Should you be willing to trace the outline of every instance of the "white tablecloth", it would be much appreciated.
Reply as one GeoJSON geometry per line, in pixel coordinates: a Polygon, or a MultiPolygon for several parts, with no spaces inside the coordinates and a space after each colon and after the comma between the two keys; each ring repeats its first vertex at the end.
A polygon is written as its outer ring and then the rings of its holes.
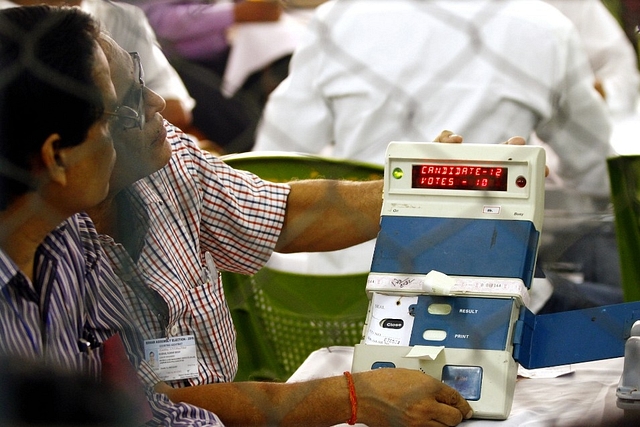
{"type": "MultiPolygon", "coordinates": [[[[568,426],[575,427],[598,426],[606,427],[626,425],[633,426],[640,426],[640,411],[624,411],[616,407],[616,388],[623,369],[623,358],[612,359],[571,365],[574,373],[554,378],[519,378],[516,384],[513,406],[509,419],[502,421],[473,419],[463,422],[461,426],[478,427],[547,427],[551,426],[564,427],[568,426]]],[[[288,381],[293,382],[338,375],[351,368],[353,353],[353,347],[331,347],[318,350],[310,355],[288,381]]],[[[340,426],[349,427],[345,424],[340,426]]]]}

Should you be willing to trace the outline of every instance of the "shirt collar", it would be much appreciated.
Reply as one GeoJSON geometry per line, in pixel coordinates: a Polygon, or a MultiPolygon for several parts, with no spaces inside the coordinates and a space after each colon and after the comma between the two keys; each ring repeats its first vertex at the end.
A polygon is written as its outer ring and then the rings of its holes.
{"type": "Polygon", "coordinates": [[[17,266],[10,257],[6,254],[4,250],[0,249],[0,288],[4,288],[18,275],[22,275],[17,266]]]}

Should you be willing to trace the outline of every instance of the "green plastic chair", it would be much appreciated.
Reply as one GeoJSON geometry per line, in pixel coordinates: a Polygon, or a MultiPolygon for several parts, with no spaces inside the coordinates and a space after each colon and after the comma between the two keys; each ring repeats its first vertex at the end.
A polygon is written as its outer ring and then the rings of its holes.
{"type": "Polygon", "coordinates": [[[640,300],[640,155],[626,155],[607,159],[611,188],[611,195],[614,212],[614,222],[620,260],[620,266],[624,300],[628,302],[640,300]]]}
{"type": "MultiPolygon", "coordinates": [[[[350,346],[360,342],[368,306],[368,300],[365,290],[368,272],[345,275],[315,275],[291,273],[265,267],[254,275],[249,276],[227,272],[222,272],[225,291],[238,336],[237,342],[239,365],[236,381],[252,380],[267,381],[286,381],[312,352],[323,347],[346,345],[350,346]]],[[[236,169],[249,171],[269,181],[282,182],[298,179],[312,179],[319,178],[361,180],[383,179],[383,166],[297,153],[273,152],[252,152],[222,156],[221,159],[236,169]]]]}

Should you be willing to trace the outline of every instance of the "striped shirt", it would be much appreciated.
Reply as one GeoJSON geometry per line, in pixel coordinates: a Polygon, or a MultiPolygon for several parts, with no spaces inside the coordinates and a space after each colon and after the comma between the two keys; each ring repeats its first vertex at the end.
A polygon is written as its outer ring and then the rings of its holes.
{"type": "MultiPolygon", "coordinates": [[[[0,251],[0,354],[43,362],[51,366],[60,367],[99,379],[101,371],[101,351],[97,348],[117,331],[121,334],[128,354],[134,366],[138,366],[142,354],[140,333],[131,327],[133,323],[120,290],[121,284],[110,267],[99,243],[98,236],[93,224],[86,214],[77,214],[64,222],[45,238],[36,253],[33,283],[20,272],[15,264],[4,252],[0,251]],[[80,351],[79,341],[83,339],[93,342],[96,346],[95,350],[80,351]]],[[[149,387],[146,392],[153,412],[153,420],[146,425],[153,426],[220,426],[220,422],[214,414],[188,404],[173,404],[165,396],[152,392],[149,387]]],[[[143,379],[149,369],[144,361],[138,368],[143,379]]],[[[153,384],[158,381],[148,376],[147,384],[153,384]]]]}
{"type": "Polygon", "coordinates": [[[133,222],[129,250],[108,236],[101,236],[103,245],[118,276],[130,285],[123,290],[146,339],[195,335],[199,368],[198,377],[171,383],[176,386],[232,381],[237,370],[235,331],[219,277],[211,283],[204,259],[204,252],[211,252],[217,269],[248,274],[254,273],[266,263],[272,253],[283,225],[289,185],[266,182],[254,175],[231,168],[223,162],[198,148],[193,140],[167,123],[168,135],[174,154],[166,167],[133,185],[120,200],[126,202],[129,217],[133,222]],[[137,285],[152,289],[149,295],[159,295],[162,302],[157,310],[148,297],[138,295],[131,289],[137,285]]]}

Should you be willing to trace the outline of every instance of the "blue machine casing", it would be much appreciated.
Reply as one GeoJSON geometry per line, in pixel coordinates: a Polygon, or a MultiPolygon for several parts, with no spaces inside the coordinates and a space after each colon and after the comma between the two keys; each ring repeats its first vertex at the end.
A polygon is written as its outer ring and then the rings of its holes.
{"type": "Polygon", "coordinates": [[[630,335],[631,327],[640,317],[640,301],[550,314],[536,315],[524,307],[517,323],[514,337],[514,358],[524,367],[528,369],[547,367],[619,357],[624,356],[625,342],[630,335]]]}
{"type": "Polygon", "coordinates": [[[438,346],[442,345],[448,348],[482,349],[491,350],[506,350],[509,346],[509,322],[513,304],[510,299],[502,298],[452,297],[428,295],[419,295],[418,303],[409,307],[409,311],[415,319],[409,345],[438,346]],[[434,304],[449,304],[452,309],[450,314],[446,316],[429,313],[428,308],[434,304]],[[447,331],[446,338],[439,340],[430,340],[425,338],[421,332],[429,329],[447,331]],[[474,313],[474,324],[469,324],[469,317],[468,313],[474,313]],[[465,339],[459,339],[462,335],[465,339]]]}
{"type": "Polygon", "coordinates": [[[521,278],[529,289],[535,266],[539,235],[532,222],[519,220],[484,220],[456,218],[414,217],[383,216],[371,268],[371,272],[417,273],[427,274],[431,269],[447,274],[466,276],[521,278]]]}

